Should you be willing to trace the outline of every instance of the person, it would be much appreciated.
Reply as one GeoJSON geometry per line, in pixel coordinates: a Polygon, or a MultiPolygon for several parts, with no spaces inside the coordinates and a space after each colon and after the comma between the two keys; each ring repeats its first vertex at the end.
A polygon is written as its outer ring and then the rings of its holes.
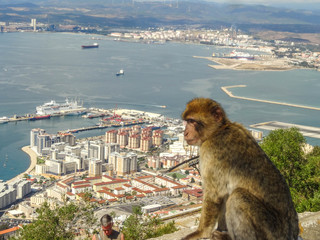
{"type": "Polygon", "coordinates": [[[120,240],[124,240],[124,236],[118,231],[114,229],[113,228],[113,221],[112,217],[108,214],[106,214],[102,216],[100,220],[101,226],[101,228],[98,234],[95,234],[92,238],[92,240],[107,240],[111,239],[120,240]]]}

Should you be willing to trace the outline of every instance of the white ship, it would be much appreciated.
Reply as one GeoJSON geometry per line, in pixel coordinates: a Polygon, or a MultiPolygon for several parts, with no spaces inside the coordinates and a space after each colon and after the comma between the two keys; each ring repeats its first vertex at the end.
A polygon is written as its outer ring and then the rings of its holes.
{"type": "Polygon", "coordinates": [[[7,123],[9,120],[9,118],[5,116],[4,117],[0,117],[0,124],[7,123]]]}
{"type": "Polygon", "coordinates": [[[77,101],[69,101],[67,98],[65,102],[66,103],[58,103],[54,100],[51,100],[51,101],[44,104],[36,107],[36,114],[39,115],[51,115],[53,114],[66,112],[75,111],[80,109],[84,106],[77,101]]]}
{"type": "Polygon", "coordinates": [[[120,69],[120,71],[116,73],[116,76],[124,75],[124,70],[122,69],[120,69]]]}

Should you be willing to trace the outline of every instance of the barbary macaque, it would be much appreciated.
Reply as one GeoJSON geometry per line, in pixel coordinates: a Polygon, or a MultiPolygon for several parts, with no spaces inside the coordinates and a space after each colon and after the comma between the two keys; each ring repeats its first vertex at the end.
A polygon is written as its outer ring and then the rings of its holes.
{"type": "Polygon", "coordinates": [[[197,230],[182,239],[188,240],[206,238],[218,240],[297,240],[299,232],[298,217],[293,204],[289,189],[284,178],[260,147],[252,136],[243,126],[228,119],[221,105],[212,99],[204,98],[195,98],[188,103],[182,117],[186,124],[184,138],[189,145],[200,145],[200,170],[204,195],[199,226],[197,230]]]}

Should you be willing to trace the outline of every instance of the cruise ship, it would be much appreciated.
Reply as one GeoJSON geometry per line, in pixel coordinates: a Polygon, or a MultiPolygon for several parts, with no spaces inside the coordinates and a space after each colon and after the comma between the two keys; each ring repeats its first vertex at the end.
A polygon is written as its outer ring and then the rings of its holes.
{"type": "Polygon", "coordinates": [[[36,107],[36,114],[39,115],[49,115],[67,112],[79,110],[80,109],[84,106],[77,101],[69,101],[67,98],[65,102],[66,103],[58,103],[54,100],[51,100],[51,101],[44,104],[36,107]]]}

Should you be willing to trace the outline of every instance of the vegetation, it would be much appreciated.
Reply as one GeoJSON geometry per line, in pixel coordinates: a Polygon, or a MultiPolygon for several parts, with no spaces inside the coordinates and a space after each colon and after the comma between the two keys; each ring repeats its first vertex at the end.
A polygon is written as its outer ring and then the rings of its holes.
{"type": "Polygon", "coordinates": [[[45,202],[39,209],[37,209],[38,216],[37,220],[28,225],[24,225],[16,238],[12,238],[10,239],[37,240],[63,240],[74,239],[75,226],[81,226],[82,229],[91,229],[96,222],[93,212],[94,206],[90,201],[84,201],[79,204],[65,202],[65,204],[61,206],[50,207],[49,203],[45,202]]]}
{"type": "Polygon", "coordinates": [[[285,178],[288,184],[297,212],[312,211],[320,211],[320,147],[315,147],[311,153],[307,154],[303,153],[303,148],[306,142],[306,140],[297,128],[292,128],[288,129],[281,129],[270,132],[261,145],[263,149],[285,178]]]}
{"type": "Polygon", "coordinates": [[[150,238],[158,237],[163,235],[175,232],[177,229],[175,226],[174,220],[168,223],[164,223],[158,216],[150,216],[152,215],[143,216],[140,206],[136,206],[132,208],[133,214],[128,217],[125,221],[123,225],[124,226],[122,232],[126,240],[142,240],[150,238]]]}

